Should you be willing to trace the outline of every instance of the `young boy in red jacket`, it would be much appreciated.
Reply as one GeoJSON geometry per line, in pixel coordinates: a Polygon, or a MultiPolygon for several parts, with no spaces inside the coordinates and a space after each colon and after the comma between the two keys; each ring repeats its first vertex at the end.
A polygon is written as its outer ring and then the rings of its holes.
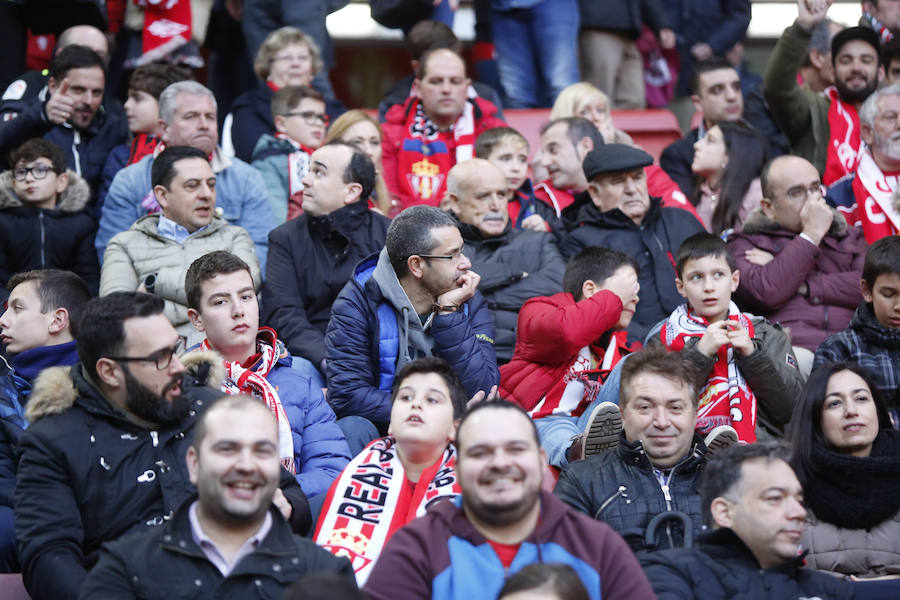
{"type": "Polygon", "coordinates": [[[534,419],[550,464],[561,468],[582,455],[586,448],[588,454],[602,450],[610,443],[615,444],[621,424],[618,408],[618,370],[612,370],[624,356],[640,347],[626,343],[626,329],[632,318],[638,299],[637,264],[631,257],[618,251],[597,247],[588,247],[571,259],[564,274],[563,292],[552,296],[532,298],[523,305],[518,318],[517,340],[512,360],[501,368],[500,396],[513,400],[523,407],[534,419]],[[587,432],[586,443],[579,437],[582,432],[587,432]]]}

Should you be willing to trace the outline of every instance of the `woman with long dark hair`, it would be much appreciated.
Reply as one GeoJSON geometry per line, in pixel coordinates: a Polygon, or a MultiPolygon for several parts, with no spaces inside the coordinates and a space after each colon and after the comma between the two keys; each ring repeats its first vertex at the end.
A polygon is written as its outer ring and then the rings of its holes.
{"type": "Polygon", "coordinates": [[[824,363],[810,375],[805,389],[795,408],[786,434],[793,446],[792,464],[802,485],[809,514],[801,544],[810,550],[806,560],[809,567],[860,578],[900,576],[900,433],[892,429],[886,406],[878,397],[870,375],[855,363],[824,363]]]}
{"type": "Polygon", "coordinates": [[[709,231],[715,235],[740,226],[748,214],[759,205],[762,194],[759,177],[763,167],[768,159],[767,143],[758,133],[743,123],[722,121],[712,128],[694,144],[694,158],[691,169],[697,177],[697,184],[691,200],[709,231]]]}

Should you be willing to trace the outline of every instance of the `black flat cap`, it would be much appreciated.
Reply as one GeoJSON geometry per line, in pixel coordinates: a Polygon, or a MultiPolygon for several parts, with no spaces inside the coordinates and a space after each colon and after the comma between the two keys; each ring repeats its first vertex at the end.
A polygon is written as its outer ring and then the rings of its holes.
{"type": "Polygon", "coordinates": [[[588,181],[601,174],[629,171],[653,164],[653,158],[641,149],[626,144],[605,144],[590,151],[583,160],[583,171],[588,181]]]}
{"type": "Polygon", "coordinates": [[[856,26],[843,29],[832,38],[831,46],[832,58],[832,62],[834,62],[841,47],[850,41],[859,40],[866,42],[873,47],[878,55],[880,55],[880,41],[879,36],[873,29],[863,26],[856,26]]]}

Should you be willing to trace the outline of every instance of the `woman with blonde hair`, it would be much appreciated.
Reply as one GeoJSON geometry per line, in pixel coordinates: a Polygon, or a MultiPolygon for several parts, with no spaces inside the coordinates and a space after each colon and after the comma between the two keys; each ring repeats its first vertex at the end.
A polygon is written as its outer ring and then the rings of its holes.
{"type": "Polygon", "coordinates": [[[320,51],[312,37],[293,27],[283,27],[270,33],[260,47],[254,61],[254,70],[260,81],[257,88],[241,94],[233,103],[229,117],[223,127],[223,139],[229,137],[235,156],[250,163],[256,143],[263,134],[274,134],[275,130],[271,110],[273,93],[286,86],[311,86],[313,78],[323,67],[320,51]]]}
{"type": "MultiPolygon", "coordinates": [[[[617,143],[639,147],[626,132],[615,128],[609,107],[610,103],[606,94],[589,82],[578,82],[563,89],[556,98],[551,111],[551,120],[570,117],[581,117],[593,123],[600,132],[606,144],[617,143]]],[[[650,197],[661,197],[663,206],[680,208],[688,211],[701,220],[693,206],[675,182],[655,163],[644,168],[650,197]]],[[[539,162],[536,156],[534,162],[539,162]]]]}
{"type": "Polygon", "coordinates": [[[633,141],[629,135],[623,131],[615,129],[609,108],[610,104],[606,94],[589,82],[578,82],[563,89],[557,97],[551,110],[550,120],[575,116],[584,118],[590,121],[597,127],[606,143],[619,143],[632,145],[633,141]]]}
{"type": "Polygon", "coordinates": [[[367,154],[374,164],[376,172],[376,182],[373,194],[369,201],[370,208],[389,217],[393,205],[382,174],[382,133],[380,125],[376,119],[361,110],[354,109],[346,112],[336,119],[329,127],[326,134],[325,143],[337,140],[354,145],[367,154]]]}

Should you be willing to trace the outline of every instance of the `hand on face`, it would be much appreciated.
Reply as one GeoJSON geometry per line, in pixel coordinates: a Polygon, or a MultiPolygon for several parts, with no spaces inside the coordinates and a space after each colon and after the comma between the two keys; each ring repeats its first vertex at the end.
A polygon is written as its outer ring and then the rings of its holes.
{"type": "Polygon", "coordinates": [[[800,217],[802,228],[802,232],[808,236],[817,244],[823,239],[831,226],[834,216],[833,210],[828,205],[823,197],[819,196],[817,197],[810,197],[805,203],[800,212],[800,217]]]}
{"type": "Polygon", "coordinates": [[[451,305],[459,307],[465,302],[472,298],[480,281],[480,275],[470,270],[468,270],[456,280],[457,287],[446,292],[437,297],[436,304],[440,306],[446,306],[451,305]]]}
{"type": "Polygon", "coordinates": [[[614,293],[619,297],[625,307],[632,299],[638,295],[640,288],[635,270],[630,268],[628,269],[619,269],[604,281],[601,289],[605,289],[614,293]]]}

